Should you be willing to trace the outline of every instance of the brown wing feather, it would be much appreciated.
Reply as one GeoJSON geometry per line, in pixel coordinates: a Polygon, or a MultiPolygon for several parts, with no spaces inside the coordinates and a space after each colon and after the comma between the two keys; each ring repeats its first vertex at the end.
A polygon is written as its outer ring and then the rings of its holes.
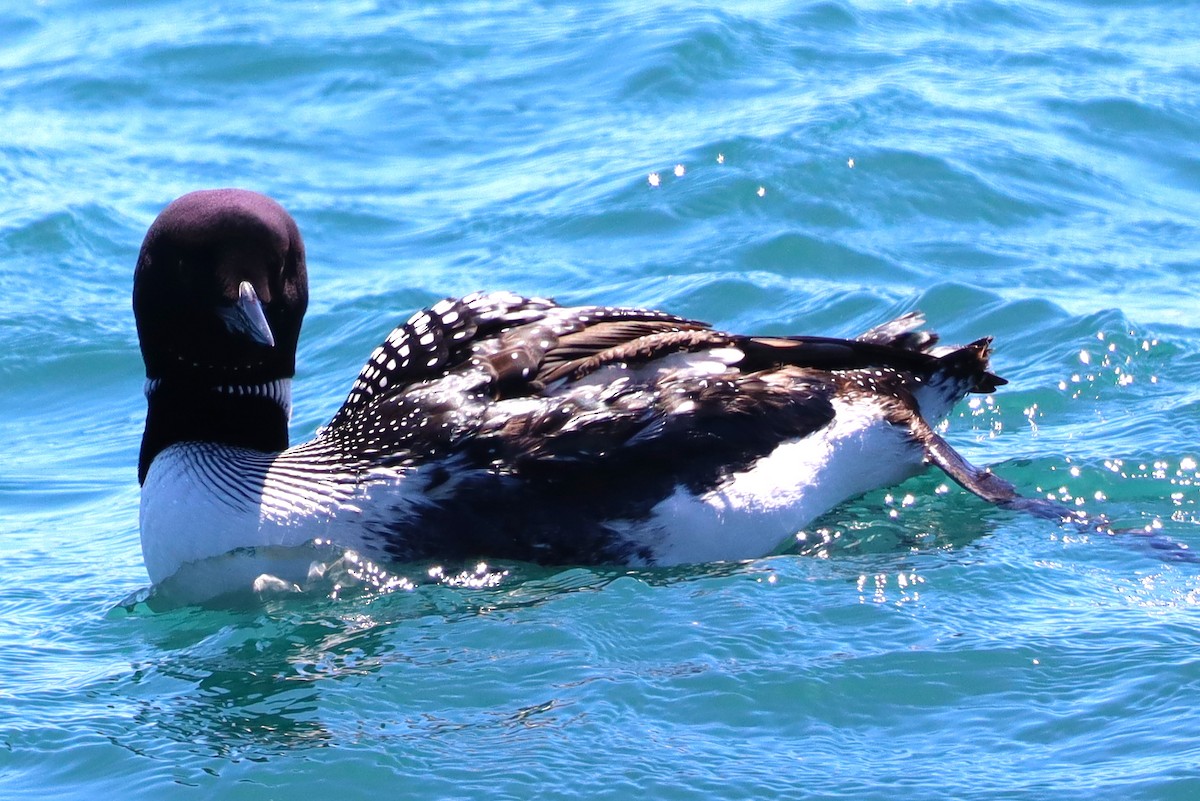
{"type": "MultiPolygon", "coordinates": [[[[677,320],[629,320],[594,323],[578,331],[563,335],[545,354],[536,379],[544,384],[572,374],[584,363],[604,353],[615,352],[635,342],[660,335],[684,332],[707,332],[707,327],[700,323],[677,320]]],[[[600,364],[620,359],[615,356],[602,360],[600,364]]],[[[665,341],[656,353],[662,353],[668,346],[665,341]]],[[[594,370],[598,363],[587,371],[594,370]]]]}
{"type": "Polygon", "coordinates": [[[577,341],[567,342],[567,340],[586,334],[591,330],[563,338],[563,346],[548,353],[537,380],[548,383],[562,377],[581,378],[607,364],[615,363],[644,362],[675,352],[691,352],[708,347],[718,347],[728,344],[729,336],[707,329],[693,328],[680,330],[678,326],[629,337],[601,337],[581,344],[577,341]],[[605,347],[601,347],[606,340],[614,343],[605,347]]]}

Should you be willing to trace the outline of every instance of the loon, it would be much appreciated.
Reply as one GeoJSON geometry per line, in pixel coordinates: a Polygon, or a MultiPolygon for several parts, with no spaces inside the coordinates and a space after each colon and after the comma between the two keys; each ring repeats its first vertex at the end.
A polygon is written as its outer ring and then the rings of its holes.
{"type": "Polygon", "coordinates": [[[908,479],[932,463],[972,493],[996,504],[1019,507],[1023,500],[1005,480],[966,461],[931,427],[968,393],[990,393],[1007,382],[989,371],[989,337],[960,348],[938,348],[920,313],[910,313],[853,338],[737,335],[661,311],[601,306],[562,307],[550,300],[500,291],[442,300],[399,325],[371,354],[338,412],[307,442],[289,447],[288,428],[297,344],[308,299],[305,248],[295,220],[273,199],[241,188],[194,191],[171,202],[150,226],[137,258],[132,301],[146,373],[147,414],[139,461],[141,543],[147,572],[156,585],[187,565],[242,549],[326,542],[384,561],[502,559],[546,564],[660,566],[758,558],[783,550],[803,527],[845,500],[908,479]]]}

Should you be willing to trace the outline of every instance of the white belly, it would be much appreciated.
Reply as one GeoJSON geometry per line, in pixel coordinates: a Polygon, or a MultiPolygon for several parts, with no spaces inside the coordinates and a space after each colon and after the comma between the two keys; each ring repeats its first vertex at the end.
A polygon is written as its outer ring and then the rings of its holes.
{"type": "Polygon", "coordinates": [[[871,490],[901,482],[921,471],[924,451],[909,440],[908,432],[884,420],[873,407],[834,401],[836,419],[830,426],[804,439],[785,442],[744,472],[735,474],[719,488],[697,497],[681,488],[654,507],[651,521],[616,525],[625,536],[651,549],[659,566],[756,558],[772,554],[791,542],[797,532],[839,504],[871,490]]]}

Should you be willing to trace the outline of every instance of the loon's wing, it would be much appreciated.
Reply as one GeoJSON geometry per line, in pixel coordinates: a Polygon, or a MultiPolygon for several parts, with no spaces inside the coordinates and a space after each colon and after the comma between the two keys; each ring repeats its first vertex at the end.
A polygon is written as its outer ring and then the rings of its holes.
{"type": "Polygon", "coordinates": [[[446,299],[414,314],[404,323],[396,327],[371,353],[358,375],[345,401],[327,428],[335,428],[345,423],[364,407],[384,397],[396,395],[416,383],[438,376],[478,338],[489,336],[497,328],[540,320],[555,304],[548,299],[522,297],[508,291],[486,294],[477,293],[460,299],[446,299]]]}
{"type": "Polygon", "coordinates": [[[987,340],[941,356],[928,352],[937,337],[917,330],[923,318],[911,313],[853,339],[804,336],[741,336],[715,331],[704,323],[656,311],[607,307],[562,307],[549,300],[500,292],[443,300],[397,327],[368,359],[345,402],[321,436],[340,441],[347,452],[387,463],[414,463],[443,458],[452,451],[499,471],[528,469],[558,463],[622,463],[622,456],[680,461],[691,457],[711,467],[744,463],[767,453],[782,441],[806,436],[828,425],[834,417],[832,398],[849,382],[848,391],[885,396],[920,417],[912,396],[939,388],[953,400],[967,392],[989,392],[1004,381],[987,371],[987,340]]]}
{"type": "Polygon", "coordinates": [[[657,311],[608,307],[562,307],[548,299],[523,297],[510,292],[496,292],[443,300],[416,314],[395,329],[371,354],[339,410],[321,434],[346,439],[357,447],[375,439],[372,451],[393,453],[396,446],[418,449],[424,443],[445,445],[469,428],[483,404],[530,396],[544,389],[546,384],[572,375],[578,377],[618,358],[651,358],[667,349],[692,350],[715,341],[718,336],[706,324],[657,311]],[[692,344],[671,339],[694,337],[692,344]]]}

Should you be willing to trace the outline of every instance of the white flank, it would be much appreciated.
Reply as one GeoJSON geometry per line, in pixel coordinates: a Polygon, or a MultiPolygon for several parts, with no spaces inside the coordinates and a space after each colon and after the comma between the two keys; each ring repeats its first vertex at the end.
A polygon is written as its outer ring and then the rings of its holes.
{"type": "Polygon", "coordinates": [[[615,527],[634,544],[650,548],[655,563],[661,566],[763,557],[781,549],[803,527],[844,501],[868,491],[905,480],[920,471],[924,451],[908,439],[907,432],[886,421],[879,407],[868,398],[854,402],[834,400],[835,419],[829,426],[805,438],[785,442],[746,471],[733,475],[722,487],[697,497],[681,488],[654,508],[650,521],[629,521],[615,527]]]}

